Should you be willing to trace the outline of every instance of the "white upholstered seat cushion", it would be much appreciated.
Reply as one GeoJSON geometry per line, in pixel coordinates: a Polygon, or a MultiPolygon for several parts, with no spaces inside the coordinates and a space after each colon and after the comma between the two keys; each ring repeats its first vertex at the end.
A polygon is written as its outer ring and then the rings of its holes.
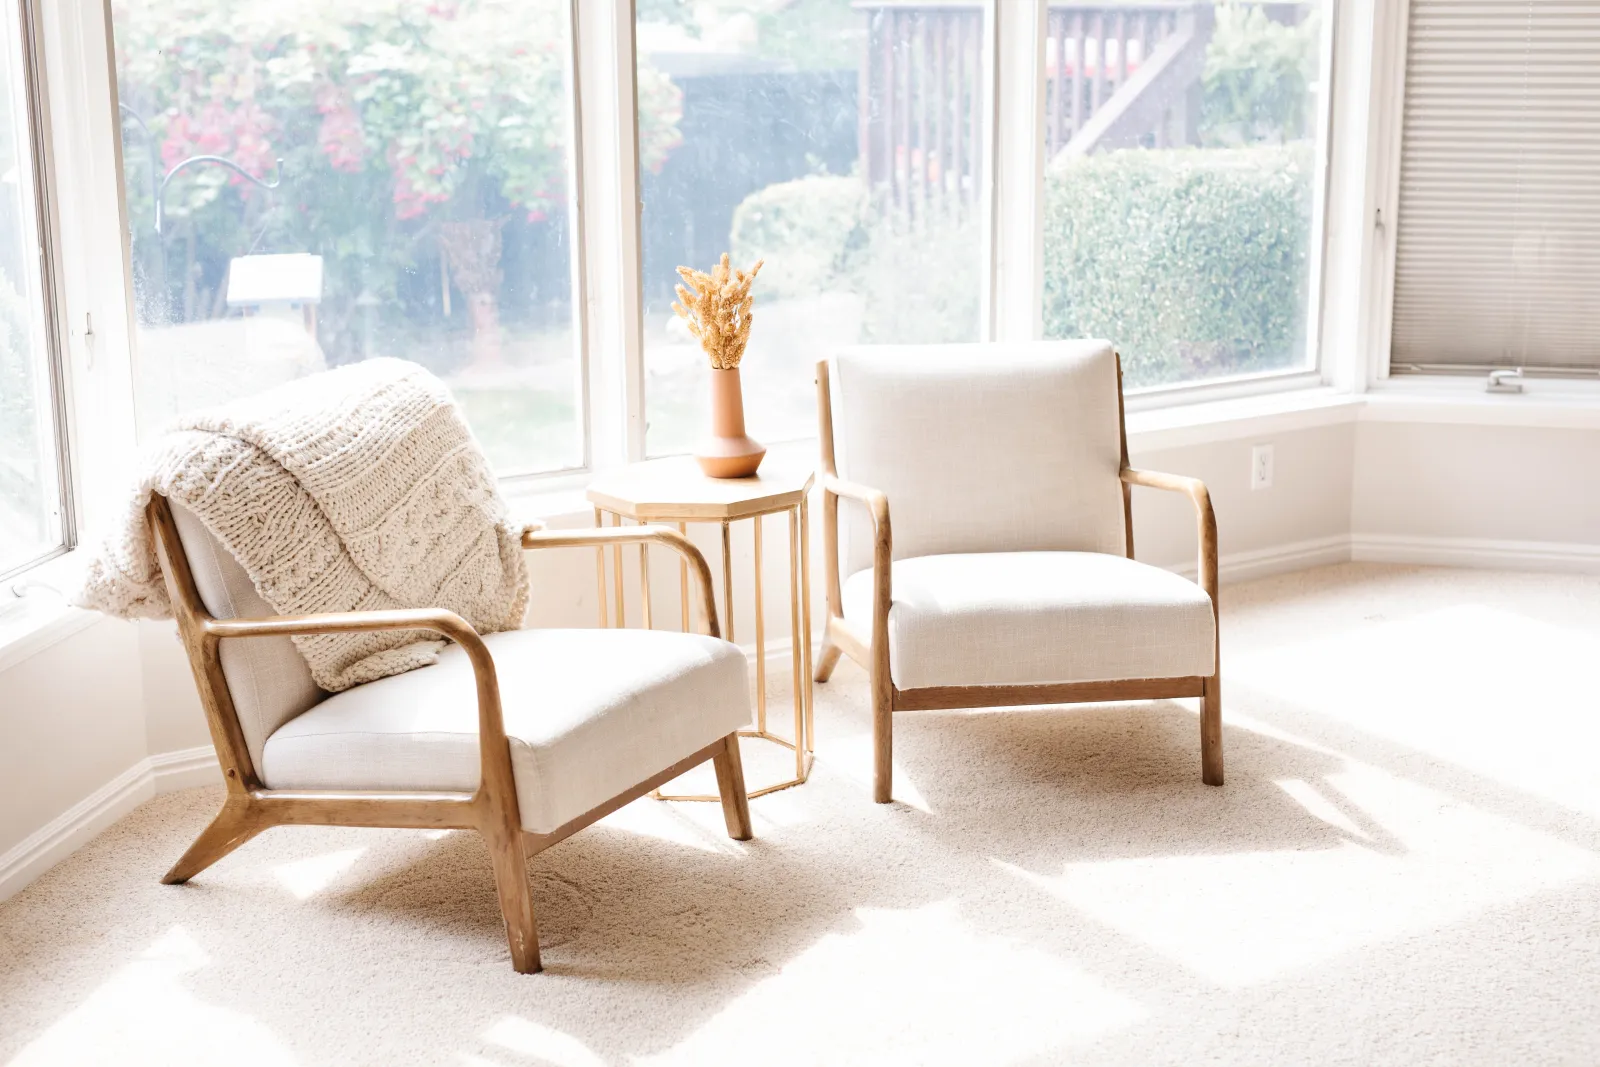
{"type": "MultiPolygon", "coordinates": [[[[548,832],[621,793],[749,722],[746,659],[737,646],[711,637],[658,631],[535,629],[488,634],[483,638],[495,661],[523,826],[530,832],[548,832]]],[[[477,705],[471,664],[458,646],[451,645],[434,665],[367,683],[333,695],[279,728],[264,745],[263,780],[272,789],[475,790],[479,779],[477,705]]]]}
{"type": "MultiPolygon", "coordinates": [[[[898,560],[892,564],[892,599],[889,620],[891,675],[898,689],[944,686],[1040,684],[1155,678],[1210,676],[1214,671],[1215,624],[1210,598],[1198,585],[1170,572],[1120,556],[1086,552],[1020,552],[935,555],[898,560]]],[[[844,617],[863,634],[871,633],[873,576],[869,568],[850,577],[843,587],[844,617]]]]}

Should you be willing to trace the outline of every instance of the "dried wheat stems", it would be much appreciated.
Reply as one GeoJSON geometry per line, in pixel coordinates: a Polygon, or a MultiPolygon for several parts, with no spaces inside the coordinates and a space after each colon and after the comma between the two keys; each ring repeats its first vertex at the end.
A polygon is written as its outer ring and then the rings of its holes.
{"type": "Polygon", "coordinates": [[[754,280],[764,261],[758,261],[750,271],[730,270],[728,254],[724,253],[718,266],[709,274],[681,265],[676,270],[686,284],[675,287],[679,301],[672,305],[674,310],[686,323],[709,357],[714,369],[726,370],[738,368],[748,340],[752,316],[753,297],[750,291],[754,280]]]}

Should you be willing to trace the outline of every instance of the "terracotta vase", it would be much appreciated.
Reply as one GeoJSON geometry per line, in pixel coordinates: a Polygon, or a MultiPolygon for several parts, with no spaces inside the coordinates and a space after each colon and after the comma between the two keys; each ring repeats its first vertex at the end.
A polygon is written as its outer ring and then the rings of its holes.
{"type": "Polygon", "coordinates": [[[755,474],[765,454],[765,447],[748,436],[745,431],[741,383],[739,369],[711,369],[711,415],[713,436],[696,451],[695,457],[706,476],[718,478],[737,478],[755,474]]]}

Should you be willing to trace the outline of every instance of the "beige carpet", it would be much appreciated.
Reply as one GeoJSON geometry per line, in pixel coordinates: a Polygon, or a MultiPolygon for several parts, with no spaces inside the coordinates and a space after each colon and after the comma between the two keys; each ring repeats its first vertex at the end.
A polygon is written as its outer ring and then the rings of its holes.
{"type": "Polygon", "coordinates": [[[154,800],[0,908],[0,1064],[498,1065],[705,1064],[1598,1064],[1600,1053],[1600,578],[1339,566],[1232,588],[1223,598],[1227,787],[1200,784],[1195,713],[1186,703],[905,716],[897,721],[898,804],[869,803],[864,678],[851,667],[819,691],[820,762],[810,785],[753,802],[758,840],[730,844],[712,807],[641,802],[535,860],[532,870],[548,972],[525,978],[510,971],[484,850],[470,834],[280,828],[260,837],[185,888],[160,887],[156,879],[207,819],[217,794],[202,789],[154,800]]]}

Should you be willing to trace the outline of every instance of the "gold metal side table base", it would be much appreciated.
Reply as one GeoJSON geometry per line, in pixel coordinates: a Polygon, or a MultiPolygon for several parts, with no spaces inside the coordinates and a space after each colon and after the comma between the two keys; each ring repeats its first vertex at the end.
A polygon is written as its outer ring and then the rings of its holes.
{"type": "MultiPolygon", "coordinates": [[[[740,737],[758,738],[795,753],[794,777],[747,791],[751,799],[806,783],[814,766],[814,729],[807,494],[814,478],[811,473],[768,472],[748,479],[709,479],[688,458],[677,458],[636,464],[592,481],[586,495],[594,508],[596,527],[625,522],[674,524],[685,534],[689,523],[715,524],[720,527],[723,635],[734,642],[732,524],[749,519],[752,523],[755,703],[753,728],[737,731],[740,737]],[[788,595],[794,739],[773,734],[768,728],[763,519],[781,515],[788,534],[788,595]]],[[[600,626],[625,625],[627,608],[624,586],[624,558],[620,546],[613,546],[609,563],[604,547],[596,551],[600,626]]],[[[653,627],[648,549],[641,545],[637,567],[641,622],[647,629],[653,627]]],[[[691,632],[687,568],[680,565],[681,630],[691,632]]],[[[713,794],[667,794],[657,790],[650,795],[659,800],[710,802],[721,798],[713,794]]]]}
{"type": "MultiPolygon", "coordinates": [[[[814,764],[814,752],[806,751],[798,762],[802,768],[801,773],[795,778],[747,791],[747,798],[753,799],[807,783],[814,764]]],[[[664,801],[720,802],[720,796],[715,794],[665,794],[658,790],[651,793],[653,799],[664,801]]],[[[737,733],[742,738],[752,738],[771,742],[791,751],[795,750],[794,742],[769,732],[754,730],[742,730],[737,733]]]]}

